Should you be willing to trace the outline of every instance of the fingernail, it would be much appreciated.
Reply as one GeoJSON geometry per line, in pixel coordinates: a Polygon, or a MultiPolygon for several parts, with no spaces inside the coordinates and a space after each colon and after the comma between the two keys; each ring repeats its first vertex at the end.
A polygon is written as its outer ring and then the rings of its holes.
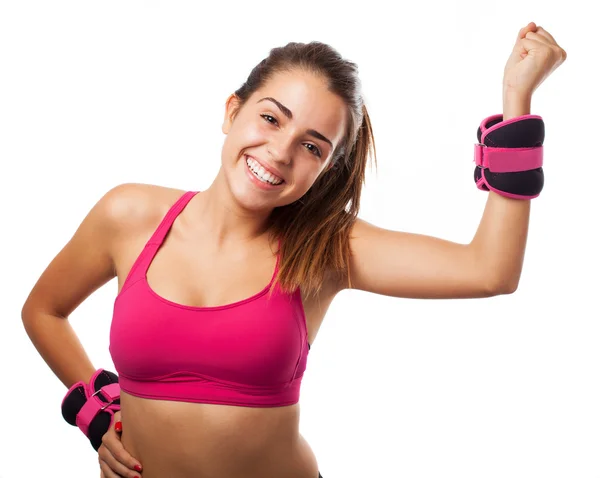
{"type": "Polygon", "coordinates": [[[142,467],[138,464],[137,463],[134,467],[134,470],[138,472],[142,472],[142,467]]]}
{"type": "Polygon", "coordinates": [[[115,424],[115,429],[117,432],[121,432],[122,430],[122,423],[121,421],[117,421],[115,424]]]}

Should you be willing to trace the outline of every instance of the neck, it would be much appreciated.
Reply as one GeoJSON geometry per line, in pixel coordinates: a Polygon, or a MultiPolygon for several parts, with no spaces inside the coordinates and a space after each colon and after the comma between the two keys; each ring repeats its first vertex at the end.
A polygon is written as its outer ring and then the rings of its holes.
{"type": "Polygon", "coordinates": [[[264,236],[266,232],[267,220],[272,210],[250,210],[244,207],[236,201],[227,185],[221,168],[210,187],[200,193],[201,197],[199,204],[199,216],[202,222],[202,227],[216,243],[217,248],[232,245],[252,243],[264,236]]]}

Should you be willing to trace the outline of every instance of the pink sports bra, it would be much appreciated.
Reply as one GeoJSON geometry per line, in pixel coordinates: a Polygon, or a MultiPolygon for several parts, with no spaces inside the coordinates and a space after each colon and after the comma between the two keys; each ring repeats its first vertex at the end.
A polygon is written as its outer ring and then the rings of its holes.
{"type": "Polygon", "coordinates": [[[136,260],[115,300],[113,317],[111,325],[109,350],[118,375],[121,389],[130,394],[143,398],[254,407],[276,407],[298,403],[302,378],[306,368],[309,349],[305,317],[299,288],[292,294],[285,294],[277,284],[270,299],[268,292],[279,268],[279,253],[271,281],[262,291],[246,299],[226,305],[209,307],[196,307],[174,303],[160,296],[150,288],[146,276],[148,268],[174,221],[197,191],[188,191],[172,206],[136,260]]]}

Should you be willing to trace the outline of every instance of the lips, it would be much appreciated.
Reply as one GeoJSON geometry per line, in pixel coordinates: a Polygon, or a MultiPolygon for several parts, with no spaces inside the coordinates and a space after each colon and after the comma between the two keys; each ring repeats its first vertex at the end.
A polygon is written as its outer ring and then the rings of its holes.
{"type": "Polygon", "coordinates": [[[266,171],[270,173],[277,178],[285,182],[283,175],[276,170],[271,167],[267,166],[265,163],[258,159],[254,157],[249,155],[245,155],[245,161],[247,157],[255,161],[263,167],[266,171]]]}

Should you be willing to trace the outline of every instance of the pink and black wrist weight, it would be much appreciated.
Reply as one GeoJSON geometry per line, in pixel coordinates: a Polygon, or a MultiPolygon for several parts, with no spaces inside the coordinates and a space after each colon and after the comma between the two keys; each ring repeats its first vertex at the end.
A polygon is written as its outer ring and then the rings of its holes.
{"type": "Polygon", "coordinates": [[[503,121],[503,115],[494,115],[484,119],[478,128],[477,133],[478,144],[475,144],[475,166],[474,179],[477,187],[481,190],[494,192],[503,196],[518,199],[532,199],[538,196],[543,188],[544,183],[543,162],[543,145],[545,133],[544,123],[541,117],[537,115],[524,115],[503,121]]]}
{"type": "Polygon", "coordinates": [[[88,437],[93,448],[97,451],[102,443],[102,437],[109,429],[115,412],[120,410],[120,389],[117,375],[112,372],[102,369],[98,369],[91,378],[88,385],[82,381],[77,382],[69,389],[62,402],[61,406],[63,418],[70,424],[78,427],[88,437]]]}

